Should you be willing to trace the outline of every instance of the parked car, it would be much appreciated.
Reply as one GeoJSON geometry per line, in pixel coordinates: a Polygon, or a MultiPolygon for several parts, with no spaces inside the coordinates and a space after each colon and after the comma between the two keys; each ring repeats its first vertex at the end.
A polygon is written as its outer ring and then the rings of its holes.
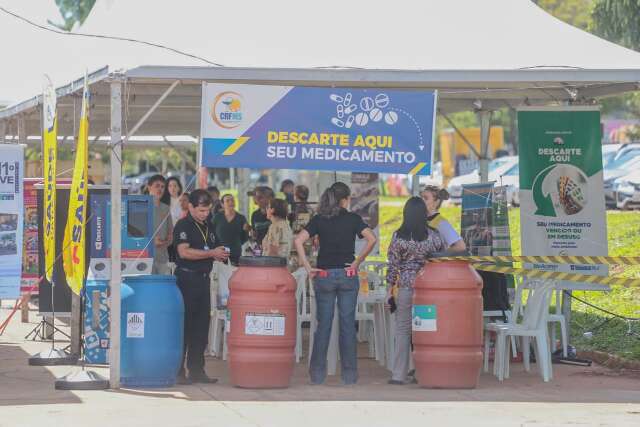
{"type": "Polygon", "coordinates": [[[609,163],[615,158],[623,144],[602,144],[602,150],[603,168],[607,168],[609,163]]]}
{"type": "MultiPolygon", "coordinates": [[[[489,164],[489,181],[496,181],[498,185],[506,185],[510,187],[508,193],[509,201],[519,203],[519,196],[515,194],[520,186],[513,188],[517,184],[519,179],[518,156],[506,156],[492,160],[489,164]]],[[[450,180],[447,188],[450,195],[450,200],[455,204],[460,204],[462,196],[462,185],[467,184],[471,184],[479,182],[479,172],[477,169],[470,173],[455,177],[450,180]]]]}
{"type": "Polygon", "coordinates": [[[615,185],[615,181],[620,178],[639,168],[640,168],[640,152],[630,151],[624,155],[613,160],[610,164],[614,168],[608,168],[604,170],[603,178],[605,201],[606,206],[609,208],[616,208],[616,198],[615,194],[616,190],[615,185]]]}
{"type": "Polygon", "coordinates": [[[625,210],[630,209],[640,208],[640,169],[637,169],[615,180],[614,185],[615,190],[614,195],[617,208],[625,210]]]}

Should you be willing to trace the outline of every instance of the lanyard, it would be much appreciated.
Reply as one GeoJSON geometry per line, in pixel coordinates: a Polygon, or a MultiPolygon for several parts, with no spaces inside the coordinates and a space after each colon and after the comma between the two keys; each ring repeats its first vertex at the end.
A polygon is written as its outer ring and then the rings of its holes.
{"type": "Polygon", "coordinates": [[[208,225],[206,226],[204,234],[197,221],[194,221],[194,223],[196,226],[196,227],[202,236],[203,237],[205,250],[208,250],[207,237],[209,233],[208,225]]]}

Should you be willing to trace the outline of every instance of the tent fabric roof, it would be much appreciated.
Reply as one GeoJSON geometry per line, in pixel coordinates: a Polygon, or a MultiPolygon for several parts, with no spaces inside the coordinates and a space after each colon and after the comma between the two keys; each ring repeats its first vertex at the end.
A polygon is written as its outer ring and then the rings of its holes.
{"type": "MultiPolygon", "coordinates": [[[[131,128],[173,81],[180,80],[179,85],[139,131],[137,135],[197,135],[200,127],[201,81],[332,86],[374,86],[439,89],[439,107],[447,112],[567,101],[589,102],[595,98],[637,89],[640,81],[640,54],[596,37],[557,20],[528,0],[453,0],[430,2],[370,0],[366,2],[331,0],[312,3],[289,0],[226,2],[181,1],[179,7],[161,7],[153,0],[122,1],[99,1],[81,32],[107,34],[154,41],[204,57],[226,67],[218,67],[156,48],[117,41],[58,35],[36,29],[0,13],[0,27],[7,28],[19,43],[7,43],[7,57],[18,58],[13,67],[0,68],[0,98],[23,98],[40,92],[44,71],[58,84],[80,75],[86,67],[96,71],[90,76],[92,93],[91,130],[95,136],[106,136],[109,128],[109,79],[116,75],[125,79],[125,119],[131,128]]],[[[79,79],[59,89],[60,134],[73,135],[82,83],[79,79]]],[[[0,121],[9,121],[9,135],[17,116],[26,118],[27,135],[40,134],[38,111],[40,100],[37,96],[0,111],[0,121]]],[[[36,8],[31,3],[14,0],[6,7],[30,17],[56,16],[55,5],[36,8]]]]}

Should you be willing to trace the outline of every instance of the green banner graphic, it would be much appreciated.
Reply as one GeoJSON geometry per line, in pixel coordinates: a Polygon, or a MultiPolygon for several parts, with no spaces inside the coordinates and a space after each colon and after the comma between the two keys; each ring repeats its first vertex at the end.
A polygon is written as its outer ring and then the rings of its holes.
{"type": "MultiPolygon", "coordinates": [[[[524,108],[518,111],[522,251],[522,255],[607,255],[607,247],[601,145],[600,111],[593,107],[524,108]]],[[[573,272],[581,267],[575,265],[567,265],[560,268],[573,272]]],[[[598,274],[603,267],[590,265],[591,273],[598,274]]]]}

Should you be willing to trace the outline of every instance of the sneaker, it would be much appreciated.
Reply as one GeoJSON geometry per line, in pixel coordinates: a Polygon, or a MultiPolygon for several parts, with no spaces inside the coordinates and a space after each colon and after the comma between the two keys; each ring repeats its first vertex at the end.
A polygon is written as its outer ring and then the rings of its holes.
{"type": "Polygon", "coordinates": [[[188,379],[194,383],[214,384],[218,382],[218,378],[211,378],[206,375],[206,374],[202,373],[201,374],[191,375],[190,375],[188,379]]]}
{"type": "Polygon", "coordinates": [[[405,385],[405,382],[403,381],[391,379],[389,381],[388,379],[388,384],[393,385],[405,385]]]}
{"type": "Polygon", "coordinates": [[[184,375],[178,375],[176,379],[176,384],[181,385],[189,385],[193,384],[193,381],[189,378],[184,375]]]}

